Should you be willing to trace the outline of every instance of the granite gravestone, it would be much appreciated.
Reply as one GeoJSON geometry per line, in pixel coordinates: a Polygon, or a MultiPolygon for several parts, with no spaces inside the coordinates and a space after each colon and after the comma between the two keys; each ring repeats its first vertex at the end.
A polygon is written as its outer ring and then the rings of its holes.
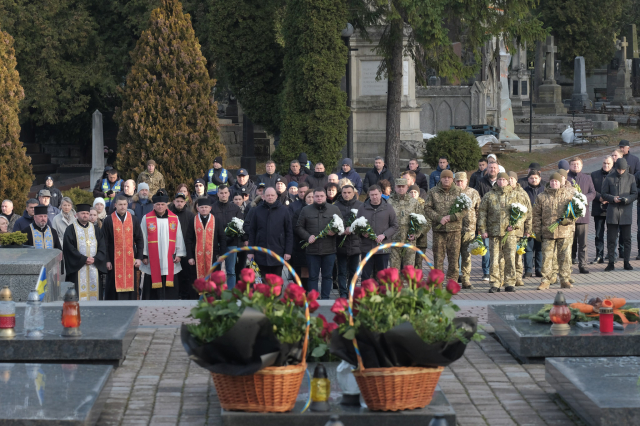
{"type": "Polygon", "coordinates": [[[527,51],[526,44],[518,46],[517,53],[513,56],[509,73],[510,95],[512,106],[513,116],[529,116],[529,106],[523,106],[523,101],[529,101],[529,84],[530,74],[527,68],[527,51]]]}
{"type": "Polygon", "coordinates": [[[48,249],[20,248],[4,249],[0,248],[0,275],[3,280],[3,285],[8,285],[12,292],[13,300],[17,302],[26,301],[30,291],[36,288],[42,266],[46,267],[47,281],[47,291],[44,301],[48,302],[61,300],[62,294],[60,289],[61,283],[61,270],[62,252],[57,249],[48,249]]]}
{"type": "Polygon", "coordinates": [[[577,356],[590,357],[613,356],[629,356],[640,355],[640,324],[628,324],[623,331],[616,330],[612,333],[600,333],[599,329],[594,327],[582,328],[571,326],[571,330],[567,336],[552,336],[550,330],[550,324],[537,323],[527,319],[519,318],[524,314],[536,314],[544,305],[540,304],[510,305],[489,305],[488,310],[488,319],[500,341],[515,357],[525,363],[538,362],[547,357],[560,357],[577,356]]]}
{"type": "MultiPolygon", "coordinates": [[[[615,104],[630,105],[635,105],[632,92],[630,78],[630,74],[626,64],[626,59],[623,59],[620,64],[617,75],[615,94],[613,100],[615,104]]],[[[627,54],[626,55],[628,43],[625,36],[622,40],[620,44],[622,51],[621,58],[626,58],[627,54]]]]}
{"type": "MultiPolygon", "coordinates": [[[[303,380],[294,409],[287,413],[258,413],[222,411],[222,422],[224,426],[324,426],[331,415],[339,415],[340,421],[349,426],[368,426],[372,425],[381,426],[427,426],[435,415],[441,414],[450,426],[456,425],[456,413],[441,389],[437,387],[431,402],[426,408],[396,412],[371,412],[364,406],[344,406],[340,404],[342,392],[338,384],[336,372],[337,363],[324,363],[328,376],[331,381],[331,391],[329,396],[330,412],[313,412],[308,409],[305,413],[301,413],[309,397],[309,380],[303,380]]],[[[310,362],[307,369],[311,377],[316,364],[310,362]]]]}
{"type": "Polygon", "coordinates": [[[103,303],[103,306],[86,306],[80,301],[81,328],[82,336],[78,338],[60,337],[63,330],[61,323],[62,306],[43,306],[45,327],[43,331],[44,335],[42,339],[26,339],[23,328],[25,307],[16,307],[16,337],[9,340],[0,340],[0,362],[68,362],[119,365],[125,357],[127,351],[135,335],[138,322],[138,306],[113,306],[103,303]]]}
{"type": "Polygon", "coordinates": [[[62,364],[16,364],[0,363],[0,422],[3,426],[46,425],[88,426],[96,424],[111,389],[110,375],[114,367],[103,365],[62,364]]]}
{"type": "Polygon", "coordinates": [[[581,111],[585,106],[588,107],[590,103],[586,88],[586,73],[584,57],[580,56],[574,59],[574,79],[573,92],[570,107],[572,111],[581,111]]]}
{"type": "Polygon", "coordinates": [[[627,50],[627,54],[626,59],[633,59],[640,58],[640,54],[638,45],[638,41],[636,29],[636,25],[631,23],[628,27],[628,35],[629,49],[627,50]]]}
{"type": "Polygon", "coordinates": [[[535,108],[535,112],[539,114],[566,114],[566,109],[562,103],[561,88],[556,82],[555,77],[555,55],[557,48],[554,44],[554,36],[548,36],[546,41],[545,50],[546,55],[545,62],[545,69],[546,77],[543,84],[539,87],[538,102],[535,108]]]}
{"type": "Polygon", "coordinates": [[[102,178],[105,166],[104,161],[104,147],[103,124],[102,114],[97,109],[92,116],[92,167],[90,173],[90,182],[92,187],[97,180],[102,178]]]}
{"type": "Polygon", "coordinates": [[[586,424],[593,426],[637,426],[640,422],[640,399],[638,395],[638,378],[640,374],[640,358],[635,357],[603,358],[570,358],[550,358],[546,359],[545,376],[546,380],[586,424]]]}

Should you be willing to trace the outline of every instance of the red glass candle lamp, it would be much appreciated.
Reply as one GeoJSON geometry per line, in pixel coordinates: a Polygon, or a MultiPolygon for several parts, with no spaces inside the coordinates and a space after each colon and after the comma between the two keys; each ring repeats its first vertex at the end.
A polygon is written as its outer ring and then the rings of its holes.
{"type": "Polygon", "coordinates": [[[613,312],[613,302],[607,299],[602,302],[602,305],[599,309],[599,316],[600,332],[607,333],[613,332],[614,315],[613,312]]]}
{"type": "Polygon", "coordinates": [[[553,306],[549,313],[550,319],[552,323],[551,330],[552,335],[566,335],[569,333],[570,329],[569,323],[571,319],[571,313],[563,293],[559,290],[554,300],[553,306]]]}
{"type": "Polygon", "coordinates": [[[12,298],[12,293],[8,286],[5,286],[0,292],[0,339],[10,339],[15,337],[15,330],[14,330],[16,322],[15,313],[15,303],[12,298]]]}
{"type": "Polygon", "coordinates": [[[80,311],[77,294],[74,288],[69,288],[65,294],[63,304],[61,319],[62,325],[64,328],[61,335],[64,337],[80,337],[82,334],[79,328],[81,323],[80,311]]]}

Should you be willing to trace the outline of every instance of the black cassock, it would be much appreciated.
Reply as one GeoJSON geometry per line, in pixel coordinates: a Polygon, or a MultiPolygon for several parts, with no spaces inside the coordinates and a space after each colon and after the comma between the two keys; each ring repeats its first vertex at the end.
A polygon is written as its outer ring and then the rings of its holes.
{"type": "MultiPolygon", "coordinates": [[[[134,290],[126,292],[117,292],[115,286],[115,266],[113,263],[115,254],[113,223],[112,215],[108,215],[104,220],[102,230],[106,246],[106,262],[112,263],[112,270],[107,272],[107,286],[105,290],[105,300],[137,300],[137,293],[135,287],[135,277],[134,280],[134,290]]],[[[142,261],[144,247],[144,238],[140,226],[140,220],[133,215],[127,213],[131,216],[133,228],[134,258],[142,261]]],[[[125,217],[116,213],[121,222],[124,223],[125,217]]],[[[132,265],[132,273],[136,276],[132,265]]]]}
{"type": "MultiPolygon", "coordinates": [[[[63,240],[63,251],[67,273],[66,277],[67,281],[75,283],[75,291],[79,294],[78,281],[78,271],[86,265],[87,257],[82,255],[77,248],[77,238],[73,224],[66,228],[63,240]]],[[[106,262],[106,247],[102,231],[99,227],[89,222],[84,226],[77,221],[77,225],[86,228],[89,226],[94,226],[96,241],[97,239],[97,251],[95,256],[93,265],[102,273],[107,273],[106,262]]],[[[99,288],[99,300],[103,300],[104,291],[101,284],[101,280],[98,278],[99,288]]]]}

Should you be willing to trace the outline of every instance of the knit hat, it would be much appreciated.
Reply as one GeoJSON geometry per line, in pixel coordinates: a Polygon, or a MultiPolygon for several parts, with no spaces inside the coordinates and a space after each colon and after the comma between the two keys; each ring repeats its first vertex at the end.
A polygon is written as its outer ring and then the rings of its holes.
{"type": "Polygon", "coordinates": [[[457,181],[468,180],[466,172],[457,172],[455,175],[455,180],[457,181]]]}
{"type": "Polygon", "coordinates": [[[288,185],[287,187],[289,188],[292,187],[298,187],[298,183],[294,181],[291,181],[288,185]]]}
{"type": "Polygon", "coordinates": [[[105,200],[102,198],[100,197],[98,197],[94,199],[93,206],[94,207],[98,204],[102,204],[106,206],[105,200]]]}
{"type": "Polygon", "coordinates": [[[615,167],[618,170],[626,170],[628,166],[626,159],[622,158],[620,158],[616,160],[615,167]]]}
{"type": "Polygon", "coordinates": [[[552,174],[550,178],[550,180],[555,180],[561,183],[562,177],[559,173],[555,172],[557,173],[552,174]]]}
{"type": "MultiPolygon", "coordinates": [[[[205,181],[203,180],[205,179],[200,178],[198,179],[196,179],[195,183],[194,181],[194,186],[199,183],[206,187],[207,186],[205,181]]],[[[139,188],[140,190],[140,185],[139,188]]]]}
{"type": "Polygon", "coordinates": [[[148,165],[152,165],[156,166],[157,165],[156,162],[152,159],[151,159],[147,161],[147,167],[148,165]]]}
{"type": "Polygon", "coordinates": [[[558,173],[562,176],[566,178],[564,179],[568,178],[568,174],[567,170],[563,169],[558,169],[557,172],[558,173]]]}
{"type": "Polygon", "coordinates": [[[507,173],[503,172],[498,174],[497,179],[504,179],[509,180],[509,175],[507,173]]]}
{"type": "Polygon", "coordinates": [[[454,176],[452,171],[447,169],[442,171],[440,177],[442,178],[446,177],[453,178],[454,176]]]}
{"type": "Polygon", "coordinates": [[[508,174],[510,178],[515,178],[517,180],[518,178],[517,173],[513,172],[514,171],[510,171],[506,174],[508,174]]]}
{"type": "Polygon", "coordinates": [[[138,192],[142,190],[149,190],[149,185],[146,183],[143,182],[138,185],[138,192]]]}
{"type": "Polygon", "coordinates": [[[558,168],[561,169],[568,171],[570,168],[570,166],[567,160],[560,160],[558,164],[558,168]]]}
{"type": "Polygon", "coordinates": [[[218,163],[218,164],[222,165],[222,157],[220,156],[216,157],[215,156],[214,163],[218,163]]]}
{"type": "Polygon", "coordinates": [[[415,184],[409,187],[409,191],[418,191],[418,192],[420,191],[419,187],[415,184]]]}

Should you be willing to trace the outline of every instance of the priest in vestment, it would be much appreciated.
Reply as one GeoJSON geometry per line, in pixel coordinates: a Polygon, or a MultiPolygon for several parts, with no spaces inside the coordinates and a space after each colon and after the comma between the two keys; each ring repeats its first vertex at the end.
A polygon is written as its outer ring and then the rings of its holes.
{"type": "MultiPolygon", "coordinates": [[[[193,227],[188,228],[191,235],[186,239],[192,243],[187,249],[190,265],[196,265],[196,270],[197,278],[202,278],[209,274],[211,266],[216,259],[217,255],[221,255],[227,252],[226,243],[226,235],[224,231],[224,224],[217,224],[214,215],[210,214],[212,205],[211,199],[206,198],[198,199],[198,213],[195,217],[193,227]]],[[[191,293],[196,292],[191,285],[191,293]]]]}
{"type": "Polygon", "coordinates": [[[87,204],[78,204],[76,208],[77,214],[77,221],[68,226],[63,237],[63,252],[67,273],[66,277],[67,281],[73,282],[80,301],[103,300],[104,294],[99,278],[99,272],[107,273],[106,262],[106,246],[101,229],[89,221],[89,217],[91,206],[87,204]]]}
{"type": "Polygon", "coordinates": [[[61,250],[60,241],[57,233],[55,229],[48,225],[48,206],[39,205],[34,208],[33,222],[26,228],[20,232],[27,234],[27,241],[25,245],[33,246],[37,249],[51,249],[55,248],[61,250]]]}
{"type": "Polygon", "coordinates": [[[105,218],[102,228],[107,249],[107,261],[106,265],[108,272],[105,293],[105,300],[137,300],[137,290],[135,284],[135,268],[140,266],[143,254],[144,242],[139,219],[127,211],[128,201],[124,195],[117,195],[114,201],[115,211],[105,218]]]}
{"type": "Polygon", "coordinates": [[[169,198],[164,190],[159,190],[153,197],[154,209],[141,219],[141,228],[144,239],[144,247],[142,264],[139,269],[144,275],[142,299],[149,300],[177,300],[179,296],[179,289],[175,275],[181,271],[180,258],[186,256],[186,249],[180,224],[178,217],[168,209],[169,198]]]}

